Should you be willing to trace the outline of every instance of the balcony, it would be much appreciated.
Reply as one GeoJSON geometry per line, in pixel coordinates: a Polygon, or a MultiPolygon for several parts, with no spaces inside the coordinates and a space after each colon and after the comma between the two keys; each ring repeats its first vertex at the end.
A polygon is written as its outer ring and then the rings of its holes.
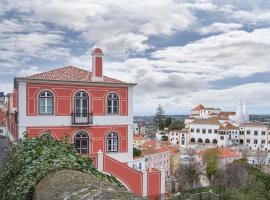
{"type": "Polygon", "coordinates": [[[72,118],[72,125],[89,125],[93,123],[93,114],[91,113],[73,113],[71,114],[72,118]]]}

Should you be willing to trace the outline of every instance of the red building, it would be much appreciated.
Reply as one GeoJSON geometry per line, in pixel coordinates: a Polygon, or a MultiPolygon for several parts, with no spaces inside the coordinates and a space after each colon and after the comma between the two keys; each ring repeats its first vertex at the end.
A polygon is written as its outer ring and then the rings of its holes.
{"type": "Polygon", "coordinates": [[[136,84],[123,82],[103,75],[103,52],[97,48],[92,51],[92,72],[71,66],[65,67],[42,73],[26,77],[16,77],[14,81],[14,92],[8,96],[9,118],[9,130],[16,139],[21,139],[26,132],[31,137],[38,137],[42,135],[47,134],[57,139],[67,136],[74,145],[77,152],[85,156],[95,157],[96,166],[100,171],[114,175],[131,191],[143,196],[155,195],[159,195],[163,190],[160,171],[148,173],[139,172],[129,167],[129,162],[133,161],[133,89],[136,84]]]}

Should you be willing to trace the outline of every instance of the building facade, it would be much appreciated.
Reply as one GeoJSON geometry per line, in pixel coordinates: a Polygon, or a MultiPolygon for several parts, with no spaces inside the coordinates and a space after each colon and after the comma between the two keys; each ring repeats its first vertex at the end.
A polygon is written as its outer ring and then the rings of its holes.
{"type": "MultiPolygon", "coordinates": [[[[109,173],[114,175],[122,181],[122,183],[134,192],[144,196],[161,190],[156,189],[147,192],[147,187],[160,187],[154,185],[150,186],[143,183],[143,174],[136,173],[129,169],[118,171],[113,166],[118,166],[119,169],[132,165],[133,159],[133,89],[136,84],[123,82],[103,75],[103,52],[97,48],[92,51],[92,72],[71,66],[65,67],[26,77],[16,77],[14,81],[14,92],[8,95],[9,115],[9,132],[17,139],[22,139],[26,133],[30,137],[39,137],[46,134],[56,139],[67,137],[74,146],[77,152],[85,156],[96,155],[102,151],[104,158],[102,162],[99,166],[104,164],[101,171],[110,169],[109,173]],[[136,174],[141,181],[134,185],[129,178],[130,174],[124,174],[125,170],[136,174]],[[103,161],[107,161],[110,165],[103,163],[103,161]],[[121,165],[125,162],[125,166],[121,165]]],[[[156,173],[154,177],[161,176],[156,173]]]]}

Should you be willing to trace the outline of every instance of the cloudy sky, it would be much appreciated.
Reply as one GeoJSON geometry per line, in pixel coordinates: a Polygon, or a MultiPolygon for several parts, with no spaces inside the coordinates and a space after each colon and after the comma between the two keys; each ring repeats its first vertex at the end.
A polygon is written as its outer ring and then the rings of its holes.
{"type": "Polygon", "coordinates": [[[72,65],[91,70],[91,61],[90,52],[94,46],[101,47],[105,53],[105,74],[121,80],[138,83],[134,96],[134,110],[136,115],[147,114],[153,114],[158,104],[162,104],[168,114],[187,114],[191,108],[200,103],[205,105],[234,111],[240,99],[245,99],[250,113],[259,114],[270,114],[270,0],[264,0],[119,0],[115,1],[107,0],[79,0],[75,1],[61,0],[0,0],[0,91],[11,92],[14,76],[24,76],[68,65],[72,65]]]}

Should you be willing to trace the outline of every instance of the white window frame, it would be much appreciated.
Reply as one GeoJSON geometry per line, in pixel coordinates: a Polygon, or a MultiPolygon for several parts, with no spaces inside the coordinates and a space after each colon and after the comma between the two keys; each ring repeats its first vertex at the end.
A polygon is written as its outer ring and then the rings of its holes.
{"type": "Polygon", "coordinates": [[[111,92],[113,93],[109,93],[107,96],[107,113],[111,115],[118,114],[119,114],[120,106],[120,99],[118,94],[111,92]],[[117,108],[116,112],[114,112],[114,108],[117,108]],[[111,105],[109,106],[109,102],[111,102],[111,105]],[[109,111],[109,107],[111,108],[111,111],[109,111]],[[114,102],[116,101],[117,103],[114,102]],[[118,105],[115,105],[116,104],[118,105]]]}
{"type": "Polygon", "coordinates": [[[53,115],[54,113],[54,97],[53,93],[47,90],[43,90],[45,91],[40,92],[38,99],[39,107],[39,115],[53,115]],[[51,108],[51,113],[48,112],[48,106],[49,108],[48,102],[50,98],[52,103],[51,105],[52,109],[51,108]],[[44,99],[44,105],[42,106],[41,105],[41,99],[44,99]],[[44,113],[41,112],[41,107],[43,107],[44,107],[44,113]],[[40,96],[44,94],[45,94],[44,96],[40,96]]]}
{"type": "Polygon", "coordinates": [[[115,132],[111,132],[107,135],[106,140],[106,151],[109,152],[118,152],[119,146],[119,137],[117,133],[115,132]]]}

